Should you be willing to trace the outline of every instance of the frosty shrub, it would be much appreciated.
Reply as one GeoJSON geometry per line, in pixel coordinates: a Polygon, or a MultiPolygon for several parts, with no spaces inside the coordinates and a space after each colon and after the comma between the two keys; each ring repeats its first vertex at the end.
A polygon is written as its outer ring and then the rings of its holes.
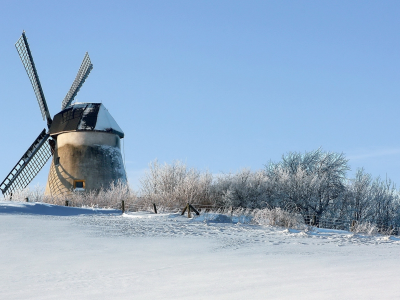
{"type": "Polygon", "coordinates": [[[18,190],[13,193],[11,197],[10,195],[4,197],[5,200],[9,200],[21,202],[25,202],[27,197],[30,203],[31,202],[44,202],[44,187],[40,186],[41,185],[37,185],[32,188],[26,188],[22,190],[18,190]]]}
{"type": "Polygon", "coordinates": [[[70,206],[83,207],[108,208],[120,209],[122,200],[124,200],[127,208],[131,205],[136,201],[136,197],[135,193],[131,190],[128,184],[118,181],[113,183],[107,188],[103,188],[98,192],[93,191],[83,192],[73,192],[69,194],[64,195],[55,197],[46,196],[44,200],[48,203],[60,205],[64,205],[67,200],[70,206]]]}
{"type": "Polygon", "coordinates": [[[303,229],[307,227],[304,222],[304,218],[300,215],[295,213],[286,211],[279,208],[270,209],[266,208],[265,209],[261,209],[253,211],[253,222],[262,225],[279,226],[289,228],[303,229]]]}
{"type": "Polygon", "coordinates": [[[212,175],[207,172],[201,173],[197,170],[193,168],[189,168],[183,163],[179,161],[175,161],[171,165],[167,164],[160,165],[157,160],[150,164],[149,169],[141,180],[141,186],[139,193],[138,203],[151,206],[154,202],[158,207],[171,208],[183,207],[187,203],[193,203],[201,205],[213,205],[210,190],[212,182],[212,175]]]}
{"type": "Polygon", "coordinates": [[[112,208],[120,209],[122,200],[124,200],[127,208],[136,202],[136,196],[126,183],[117,182],[110,185],[110,187],[102,189],[97,193],[92,191],[86,192],[72,192],[69,194],[57,196],[56,197],[44,195],[44,187],[38,185],[33,188],[27,188],[13,193],[12,197],[6,195],[5,200],[25,202],[27,197],[30,202],[40,202],[58,205],[64,205],[67,200],[70,206],[81,207],[112,208]]]}
{"type": "Polygon", "coordinates": [[[267,207],[270,194],[270,185],[268,179],[263,171],[252,172],[252,170],[244,169],[235,174],[220,175],[215,181],[212,188],[212,196],[216,204],[220,206],[252,208],[262,208],[267,207]]]}
{"type": "Polygon", "coordinates": [[[370,235],[375,234],[377,234],[379,231],[377,226],[368,222],[364,222],[362,223],[356,223],[353,227],[352,225],[351,231],[355,233],[361,233],[370,235]]]}

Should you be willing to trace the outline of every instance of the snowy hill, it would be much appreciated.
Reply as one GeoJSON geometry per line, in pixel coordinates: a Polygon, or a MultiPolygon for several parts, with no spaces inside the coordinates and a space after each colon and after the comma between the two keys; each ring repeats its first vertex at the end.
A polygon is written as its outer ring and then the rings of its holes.
{"type": "Polygon", "coordinates": [[[275,227],[267,227],[230,222],[229,218],[202,216],[196,219],[189,219],[176,214],[133,213],[121,215],[120,211],[63,207],[37,203],[0,202],[0,299],[213,299],[400,299],[400,290],[398,284],[400,261],[400,240],[396,237],[356,235],[346,231],[320,229],[298,231],[275,227]]]}

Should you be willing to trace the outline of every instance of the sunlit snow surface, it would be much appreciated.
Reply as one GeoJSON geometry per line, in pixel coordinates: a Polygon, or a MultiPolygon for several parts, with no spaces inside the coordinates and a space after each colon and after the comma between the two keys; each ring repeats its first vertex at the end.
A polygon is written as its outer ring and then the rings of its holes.
{"type": "Polygon", "coordinates": [[[117,211],[70,208],[43,204],[0,202],[0,299],[241,299],[400,299],[399,271],[400,263],[400,240],[396,237],[357,235],[344,231],[323,229],[305,230],[301,231],[274,227],[266,227],[230,222],[229,218],[205,216],[192,220],[177,214],[130,213],[122,215],[117,211]]]}

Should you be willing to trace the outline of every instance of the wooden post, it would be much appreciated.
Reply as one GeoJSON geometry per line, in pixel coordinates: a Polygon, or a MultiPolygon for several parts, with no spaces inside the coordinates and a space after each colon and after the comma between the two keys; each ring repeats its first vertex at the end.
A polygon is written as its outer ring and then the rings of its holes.
{"type": "Polygon", "coordinates": [[[199,211],[194,208],[190,203],[189,206],[193,212],[194,211],[196,214],[196,215],[200,215],[199,211]]]}
{"type": "Polygon", "coordinates": [[[122,213],[125,213],[125,203],[123,199],[121,205],[122,213]]]}
{"type": "Polygon", "coordinates": [[[181,214],[181,215],[185,215],[183,214],[185,213],[187,209],[187,205],[186,205],[183,210],[181,214]]]}
{"type": "Polygon", "coordinates": [[[67,200],[65,200],[65,206],[69,206],[69,201],[67,200]]]}
{"type": "Polygon", "coordinates": [[[153,203],[154,213],[157,214],[157,210],[156,205],[157,204],[153,203]]]}
{"type": "Polygon", "coordinates": [[[354,231],[356,226],[356,222],[354,219],[351,224],[351,231],[354,231]]]}
{"type": "Polygon", "coordinates": [[[314,214],[312,217],[312,226],[315,226],[316,224],[316,217],[314,214]]]}
{"type": "Polygon", "coordinates": [[[25,199],[25,202],[29,202],[29,198],[27,196],[25,199]]]}
{"type": "Polygon", "coordinates": [[[191,206],[188,202],[187,206],[188,214],[188,218],[191,218],[191,213],[190,212],[191,206]]]}

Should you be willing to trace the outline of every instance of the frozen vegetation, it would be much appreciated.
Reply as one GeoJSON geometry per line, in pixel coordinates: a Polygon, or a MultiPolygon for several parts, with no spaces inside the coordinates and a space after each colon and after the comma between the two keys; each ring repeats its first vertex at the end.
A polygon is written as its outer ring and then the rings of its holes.
{"type": "Polygon", "coordinates": [[[349,169],[348,162],[344,155],[318,149],[312,152],[300,153],[292,152],[283,156],[280,162],[271,162],[261,170],[253,171],[244,169],[234,174],[226,174],[214,176],[209,172],[187,167],[184,163],[177,161],[170,164],[161,164],[156,161],[150,164],[149,169],[141,180],[141,185],[138,191],[133,191],[126,185],[117,183],[99,193],[75,193],[61,197],[45,197],[41,188],[14,193],[13,200],[23,202],[27,198],[32,201],[63,205],[68,201],[69,205],[80,207],[92,207],[121,209],[121,200],[125,200],[125,208],[132,211],[151,210],[155,203],[160,212],[172,212],[180,210],[188,203],[203,211],[213,210],[230,215],[234,211],[243,215],[248,215],[259,224],[275,224],[280,226],[295,227],[300,224],[351,230],[355,232],[382,233],[398,234],[400,225],[400,197],[395,185],[388,179],[373,178],[362,169],[357,171],[355,178],[349,179],[346,176],[349,169]]]}
{"type": "Polygon", "coordinates": [[[155,203],[166,207],[183,206],[186,202],[195,203],[200,206],[227,207],[239,207],[251,209],[281,209],[289,213],[313,217],[316,223],[327,219],[330,223],[350,222],[353,228],[373,228],[377,230],[397,232],[400,225],[400,200],[399,193],[394,185],[389,179],[383,180],[379,178],[374,179],[362,169],[357,171],[355,178],[349,179],[346,176],[349,169],[348,162],[343,154],[328,152],[319,149],[315,151],[302,153],[289,153],[283,156],[280,162],[270,162],[264,169],[256,171],[242,170],[235,174],[227,174],[214,177],[208,172],[201,172],[189,167],[179,161],[169,165],[161,165],[156,161],[151,164],[148,172],[143,179],[138,201],[146,204],[155,203]]]}
{"type": "Polygon", "coordinates": [[[0,299],[231,299],[398,299],[400,295],[398,281],[400,238],[379,234],[369,235],[340,230],[325,229],[307,226],[300,229],[288,229],[279,226],[259,225],[253,223],[247,218],[215,213],[207,213],[191,219],[176,213],[131,212],[124,214],[119,210],[67,207],[41,203],[30,203],[3,201],[0,205],[0,299]]]}

